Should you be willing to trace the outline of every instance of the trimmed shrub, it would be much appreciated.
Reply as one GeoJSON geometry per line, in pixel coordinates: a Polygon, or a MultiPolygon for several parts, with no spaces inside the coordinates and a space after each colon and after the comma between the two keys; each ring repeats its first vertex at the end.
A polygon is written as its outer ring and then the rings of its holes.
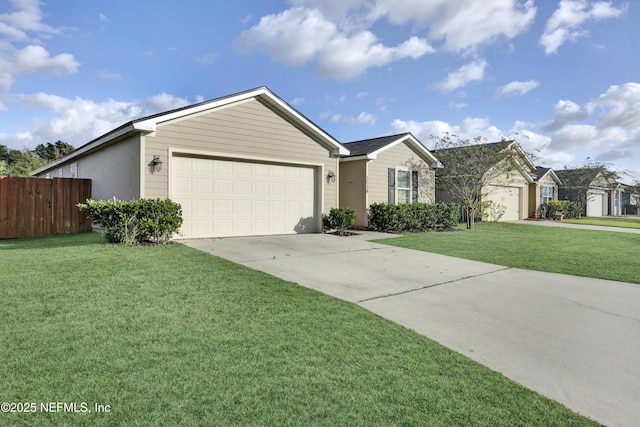
{"type": "Polygon", "coordinates": [[[556,215],[561,214],[566,218],[579,218],[583,215],[584,205],[583,203],[575,202],[567,200],[552,200],[546,202],[543,206],[546,213],[546,218],[552,218],[556,215]]]}
{"type": "Polygon", "coordinates": [[[435,203],[431,204],[425,203],[397,204],[381,203],[373,203],[370,207],[369,229],[388,232],[419,231],[452,229],[458,224],[459,214],[459,206],[455,204],[445,203],[435,203]]]}
{"type": "Polygon", "coordinates": [[[328,224],[329,228],[334,228],[340,234],[344,235],[347,229],[353,227],[357,215],[355,210],[350,208],[331,208],[328,218],[328,224]]]}
{"type": "Polygon", "coordinates": [[[114,198],[113,201],[97,201],[89,199],[86,203],[77,205],[80,210],[86,212],[92,222],[100,226],[109,242],[127,245],[131,245],[148,241],[155,243],[166,243],[178,230],[182,224],[182,211],[180,205],[168,199],[141,199],[128,202],[118,200],[114,198]]]}

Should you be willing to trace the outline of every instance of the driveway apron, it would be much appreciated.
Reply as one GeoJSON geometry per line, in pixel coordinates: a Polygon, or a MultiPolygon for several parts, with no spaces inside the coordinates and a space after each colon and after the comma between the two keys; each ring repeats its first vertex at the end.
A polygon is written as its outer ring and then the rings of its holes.
{"type": "Polygon", "coordinates": [[[389,235],[364,233],[359,236],[343,237],[321,234],[187,240],[181,241],[186,245],[353,303],[415,331],[477,361],[531,389],[560,402],[575,411],[610,426],[640,426],[640,285],[516,269],[380,244],[366,240],[389,235]]]}

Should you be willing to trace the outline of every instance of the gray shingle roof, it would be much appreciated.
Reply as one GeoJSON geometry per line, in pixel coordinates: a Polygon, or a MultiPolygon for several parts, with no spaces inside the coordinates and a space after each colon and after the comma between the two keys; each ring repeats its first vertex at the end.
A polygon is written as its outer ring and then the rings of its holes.
{"type": "Polygon", "coordinates": [[[347,157],[352,157],[366,155],[375,152],[389,144],[409,135],[409,133],[403,133],[405,134],[400,134],[363,140],[355,141],[342,144],[350,151],[350,155],[347,157]]]}

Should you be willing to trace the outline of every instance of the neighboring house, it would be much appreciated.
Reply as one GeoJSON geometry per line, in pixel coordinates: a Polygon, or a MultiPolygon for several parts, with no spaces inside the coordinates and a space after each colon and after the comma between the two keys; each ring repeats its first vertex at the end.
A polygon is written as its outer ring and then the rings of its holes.
{"type": "MultiPolygon", "coordinates": [[[[481,190],[481,201],[492,201],[505,207],[505,211],[500,220],[505,221],[526,219],[529,214],[529,186],[535,182],[536,167],[516,141],[502,141],[484,145],[497,151],[510,150],[514,153],[510,158],[514,165],[507,166],[503,164],[504,160],[498,161],[487,173],[490,177],[485,183],[481,190]]],[[[433,154],[439,157],[439,153],[455,151],[457,155],[469,158],[469,162],[474,162],[473,157],[477,154],[473,144],[469,146],[432,150],[433,154]]],[[[453,201],[452,196],[447,189],[436,188],[436,201],[453,201]]],[[[446,162],[442,159],[445,168],[436,173],[450,174],[446,162]]]]}
{"type": "Polygon", "coordinates": [[[638,206],[640,206],[640,194],[638,194],[638,190],[640,189],[637,184],[635,185],[621,184],[622,190],[623,190],[621,204],[622,202],[622,214],[629,214],[638,215],[638,206]]]}
{"type": "Polygon", "coordinates": [[[182,205],[184,220],[180,235],[187,238],[315,232],[322,230],[322,215],[338,205],[339,158],[350,153],[341,144],[265,87],[251,90],[131,121],[82,146],[75,151],[33,172],[38,177],[55,176],[91,178],[93,199],[171,198],[182,205]]]}
{"type": "Polygon", "coordinates": [[[561,181],[553,169],[537,166],[534,174],[535,180],[529,187],[529,217],[533,217],[534,213],[538,208],[540,206],[551,200],[558,200],[558,191],[561,181]]]}
{"type": "Polygon", "coordinates": [[[365,228],[368,224],[368,207],[375,202],[404,203],[435,201],[435,169],[441,166],[436,158],[410,133],[401,134],[347,143],[343,144],[351,154],[340,159],[339,174],[340,178],[339,195],[340,206],[355,209],[357,214],[355,226],[365,228]]]}
{"type": "Polygon", "coordinates": [[[569,200],[581,202],[586,200],[585,215],[589,217],[598,217],[610,215],[618,216],[622,214],[623,189],[621,184],[606,178],[599,169],[567,169],[555,171],[563,184],[559,187],[559,200],[569,200]]]}

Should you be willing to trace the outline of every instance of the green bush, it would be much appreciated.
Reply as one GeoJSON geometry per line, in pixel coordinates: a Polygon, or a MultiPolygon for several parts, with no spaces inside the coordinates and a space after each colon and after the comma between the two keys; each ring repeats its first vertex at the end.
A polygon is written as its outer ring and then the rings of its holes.
{"type": "Polygon", "coordinates": [[[180,205],[168,199],[141,199],[128,202],[115,199],[111,201],[97,201],[89,199],[86,203],[77,205],[81,211],[86,212],[91,221],[101,227],[108,241],[126,245],[131,245],[148,241],[155,243],[166,243],[178,230],[182,224],[182,211],[180,205]]]}
{"type": "Polygon", "coordinates": [[[562,214],[566,218],[578,218],[582,216],[584,208],[584,204],[583,203],[566,200],[552,200],[546,202],[543,206],[546,213],[547,218],[552,218],[556,215],[562,214]]]}
{"type": "Polygon", "coordinates": [[[425,203],[398,204],[380,203],[373,203],[370,207],[369,228],[373,230],[391,232],[416,231],[423,231],[441,229],[453,229],[458,223],[460,211],[458,205],[446,203],[435,203],[431,204],[425,203]]]}
{"type": "Polygon", "coordinates": [[[329,228],[335,228],[339,234],[344,234],[348,228],[352,227],[355,221],[357,215],[355,210],[350,208],[331,208],[328,218],[328,224],[329,228]]]}

